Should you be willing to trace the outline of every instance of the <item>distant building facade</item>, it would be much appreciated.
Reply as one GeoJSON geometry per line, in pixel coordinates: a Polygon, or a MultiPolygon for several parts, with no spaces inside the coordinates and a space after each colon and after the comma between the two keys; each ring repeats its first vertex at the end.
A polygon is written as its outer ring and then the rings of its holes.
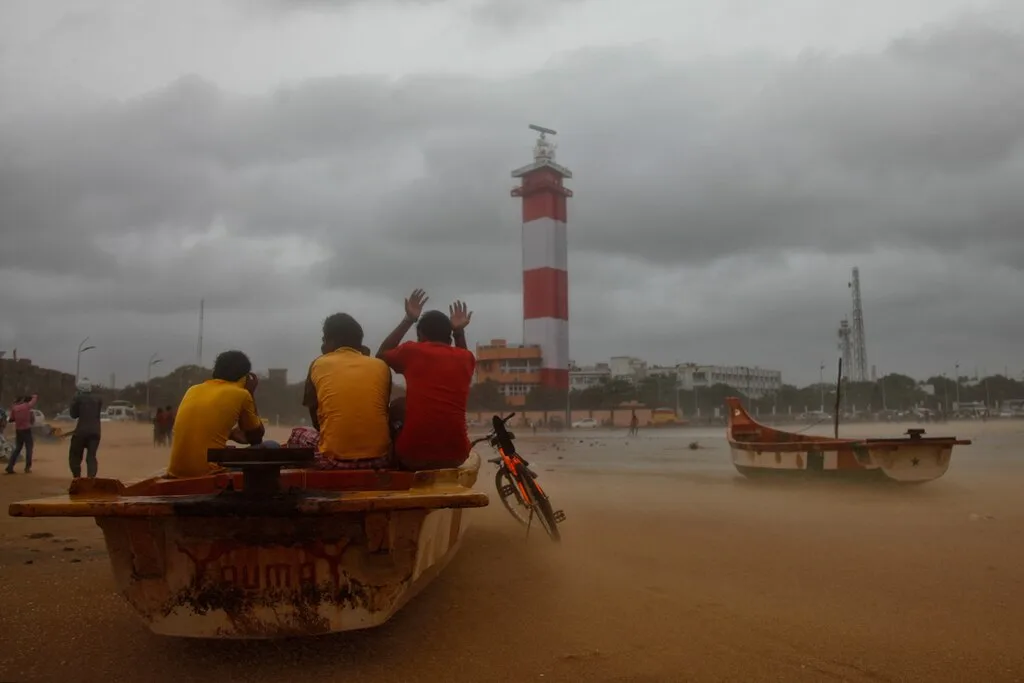
{"type": "Polygon", "coordinates": [[[476,349],[476,367],[474,381],[478,383],[489,381],[496,383],[499,391],[511,406],[524,406],[526,395],[536,387],[542,384],[542,351],[540,345],[509,344],[505,339],[495,339],[486,344],[477,344],[476,349]]]}
{"type": "Polygon", "coordinates": [[[612,376],[612,371],[609,363],[599,363],[592,366],[578,366],[571,362],[570,365],[570,388],[574,391],[580,391],[603,384],[610,380],[612,376]]]}
{"type": "MultiPolygon", "coordinates": [[[[719,384],[725,384],[741,392],[748,398],[761,398],[782,388],[782,372],[754,366],[699,365],[690,363],[668,366],[649,365],[645,360],[631,356],[613,356],[606,362],[585,366],[569,361],[569,386],[572,391],[583,391],[614,380],[638,383],[649,377],[675,375],[679,390],[693,391],[719,384]]],[[[477,362],[475,382],[491,381],[496,383],[500,392],[512,406],[522,406],[528,393],[542,383],[540,370],[543,366],[541,346],[510,344],[504,339],[496,339],[476,347],[477,362]]]]}
{"type": "Polygon", "coordinates": [[[735,366],[683,364],[676,366],[675,370],[680,389],[690,391],[719,384],[725,384],[742,392],[746,397],[757,399],[778,391],[782,388],[782,372],[753,366],[735,366]]]}

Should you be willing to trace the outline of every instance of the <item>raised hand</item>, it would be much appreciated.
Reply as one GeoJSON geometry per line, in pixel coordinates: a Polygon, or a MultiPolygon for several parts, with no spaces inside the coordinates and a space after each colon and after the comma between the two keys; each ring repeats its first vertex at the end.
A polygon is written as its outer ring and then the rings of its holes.
{"type": "Polygon", "coordinates": [[[246,389],[250,394],[254,394],[258,386],[259,382],[258,376],[254,373],[250,372],[246,377],[245,386],[246,389]]]}
{"type": "Polygon", "coordinates": [[[418,320],[422,313],[424,305],[429,300],[423,289],[415,289],[404,302],[406,316],[412,320],[418,320]]]}
{"type": "Polygon", "coordinates": [[[472,313],[468,308],[465,302],[458,300],[449,307],[449,315],[453,331],[460,331],[467,327],[471,321],[472,313]]]}

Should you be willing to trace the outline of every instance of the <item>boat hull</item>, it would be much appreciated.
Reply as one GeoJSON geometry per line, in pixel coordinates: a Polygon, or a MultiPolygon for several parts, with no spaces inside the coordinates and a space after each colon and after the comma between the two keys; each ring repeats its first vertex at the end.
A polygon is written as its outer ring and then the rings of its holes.
{"type": "Polygon", "coordinates": [[[777,475],[885,479],[902,483],[922,483],[942,477],[949,468],[954,445],[970,445],[970,441],[949,437],[925,438],[921,429],[909,429],[905,438],[845,439],[787,432],[758,423],[746,411],[738,398],[726,398],[729,415],[727,434],[733,466],[744,476],[777,475]]]}
{"type": "Polygon", "coordinates": [[[424,509],[293,519],[273,517],[224,518],[176,517],[141,519],[109,517],[96,519],[103,530],[115,580],[124,597],[155,633],[171,636],[206,638],[274,638],[315,635],[373,627],[385,623],[439,573],[454,555],[465,532],[467,515],[462,509],[424,509]]]}
{"type": "Polygon", "coordinates": [[[903,446],[878,450],[863,448],[825,452],[810,449],[784,452],[750,450],[740,447],[732,446],[731,451],[733,466],[744,476],[752,477],[768,475],[815,476],[840,478],[889,480],[905,483],[923,483],[944,476],[951,462],[952,446],[903,446]]]}
{"type": "Polygon", "coordinates": [[[116,584],[125,598],[154,633],[179,637],[256,639],[316,635],[381,626],[438,575],[456,553],[465,534],[469,509],[488,505],[487,494],[473,490],[481,460],[476,452],[459,468],[414,472],[387,470],[281,471],[277,493],[246,489],[246,478],[237,471],[190,479],[169,479],[159,476],[128,484],[112,479],[75,479],[66,496],[10,504],[10,515],[26,517],[93,517],[103,533],[116,584]]]}

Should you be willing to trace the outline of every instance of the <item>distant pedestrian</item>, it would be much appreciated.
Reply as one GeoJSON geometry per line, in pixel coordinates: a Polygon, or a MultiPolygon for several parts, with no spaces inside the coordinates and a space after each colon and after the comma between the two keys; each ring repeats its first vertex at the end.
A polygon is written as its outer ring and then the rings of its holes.
{"type": "Polygon", "coordinates": [[[165,442],[164,423],[164,416],[162,408],[158,408],[152,421],[153,427],[153,442],[154,448],[161,445],[165,442]]]}
{"type": "Polygon", "coordinates": [[[170,446],[173,436],[174,423],[176,415],[174,410],[171,405],[167,405],[164,410],[165,428],[165,445],[170,446]]]}
{"type": "Polygon", "coordinates": [[[32,428],[35,419],[33,411],[38,399],[37,395],[19,397],[11,408],[10,413],[10,420],[15,424],[15,447],[5,471],[6,474],[14,474],[14,467],[24,448],[25,454],[25,466],[24,470],[26,474],[31,472],[34,443],[32,428]]]}
{"type": "Polygon", "coordinates": [[[70,407],[70,416],[78,421],[70,440],[69,455],[69,464],[71,473],[74,478],[80,478],[83,453],[85,458],[88,478],[96,478],[98,471],[97,453],[101,435],[102,400],[93,393],[91,384],[87,379],[78,383],[78,391],[70,407]]]}
{"type": "Polygon", "coordinates": [[[638,436],[639,421],[635,411],[632,414],[630,423],[629,432],[630,436],[638,436]]]}

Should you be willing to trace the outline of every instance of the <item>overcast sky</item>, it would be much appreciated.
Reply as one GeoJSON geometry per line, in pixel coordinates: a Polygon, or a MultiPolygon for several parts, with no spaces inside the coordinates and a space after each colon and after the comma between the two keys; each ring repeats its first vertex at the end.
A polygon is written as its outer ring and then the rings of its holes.
{"type": "Polygon", "coordinates": [[[105,382],[114,371],[119,385],[144,378],[148,357],[158,352],[168,368],[195,360],[199,299],[206,297],[204,361],[232,346],[248,351],[257,368],[288,367],[295,382],[318,351],[322,318],[341,309],[357,316],[374,348],[402,315],[402,296],[423,286],[439,308],[464,297],[474,311],[470,342],[521,337],[520,216],[509,171],[532,160],[530,122],[558,129],[558,161],[574,170],[569,218],[571,358],[582,364],[632,354],[657,363],[721,363],[779,368],[788,382],[816,382],[819,363],[835,364],[837,324],[850,310],[849,269],[861,267],[869,361],[881,372],[933,373],[1024,372],[1024,3],[957,0],[439,0],[46,0],[2,0],[0,15],[0,348],[73,373],[78,342],[87,335],[98,348],[83,355],[83,374],[105,382]]]}

